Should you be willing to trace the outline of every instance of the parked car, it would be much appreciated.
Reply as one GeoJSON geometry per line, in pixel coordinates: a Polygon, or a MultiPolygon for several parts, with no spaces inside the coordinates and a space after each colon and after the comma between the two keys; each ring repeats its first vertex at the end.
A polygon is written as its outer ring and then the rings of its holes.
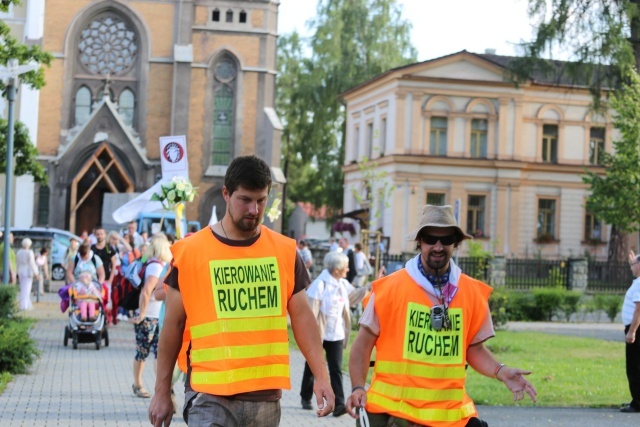
{"type": "MultiPolygon", "coordinates": [[[[164,212],[148,212],[140,213],[137,219],[138,225],[138,233],[146,232],[151,237],[159,228],[162,221],[162,232],[176,235],[176,221],[175,212],[171,211],[166,211],[164,212]]],[[[186,234],[193,225],[197,230],[201,230],[201,226],[199,221],[186,221],[183,216],[183,233],[186,234]]]]}
{"type": "Polygon", "coordinates": [[[64,280],[66,271],[65,258],[67,251],[70,246],[70,240],[72,237],[76,239],[80,242],[81,238],[68,231],[56,228],[34,227],[29,228],[11,228],[14,238],[14,248],[21,249],[21,241],[25,238],[30,238],[33,242],[32,250],[37,254],[43,245],[50,248],[51,276],[52,280],[64,280]]]}

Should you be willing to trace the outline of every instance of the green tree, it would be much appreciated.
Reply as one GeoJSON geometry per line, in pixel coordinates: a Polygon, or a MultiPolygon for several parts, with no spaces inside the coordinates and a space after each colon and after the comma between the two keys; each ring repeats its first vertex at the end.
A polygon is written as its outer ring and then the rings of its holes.
{"type": "MultiPolygon", "coordinates": [[[[541,73],[554,76],[559,80],[589,87],[593,96],[593,106],[596,111],[606,107],[606,89],[626,92],[616,102],[619,107],[629,110],[629,106],[622,106],[623,99],[635,91],[635,77],[630,78],[640,65],[640,25],[639,0],[529,0],[529,14],[536,22],[536,33],[532,41],[522,44],[525,56],[514,62],[513,71],[517,80],[522,80],[535,73],[541,73]],[[559,51],[568,56],[569,61],[561,62],[543,58],[559,51]]],[[[638,137],[628,128],[623,139],[616,143],[616,153],[606,159],[605,166],[616,166],[616,171],[606,175],[604,179],[597,179],[593,173],[588,173],[584,181],[591,184],[592,193],[586,207],[612,226],[609,248],[609,260],[624,261],[627,255],[627,240],[625,232],[638,228],[630,225],[632,217],[636,223],[640,212],[634,196],[629,197],[637,177],[637,170],[623,166],[632,160],[630,153],[637,149],[638,137]]],[[[626,127],[631,128],[632,124],[627,122],[626,127]]],[[[618,121],[617,125],[626,126],[618,121]]]]}
{"type": "Polygon", "coordinates": [[[318,0],[317,16],[308,23],[312,36],[306,40],[296,33],[282,36],[278,43],[278,79],[277,108],[283,123],[283,162],[288,181],[286,198],[295,201],[308,201],[317,206],[326,205],[331,211],[341,209],[343,204],[343,176],[341,167],[344,163],[345,109],[339,94],[391,68],[415,62],[417,52],[410,42],[410,24],[402,19],[400,6],[393,0],[318,0]]]}
{"type": "Polygon", "coordinates": [[[614,142],[615,155],[605,153],[603,161],[606,175],[602,176],[594,172],[588,172],[582,180],[591,186],[592,194],[587,202],[587,209],[597,217],[610,224],[615,224],[620,231],[626,233],[638,230],[638,213],[640,213],[640,147],[638,143],[640,139],[640,78],[637,72],[631,69],[626,83],[611,95],[611,107],[617,111],[614,121],[614,125],[620,132],[621,138],[614,142]]]}
{"type": "MultiPolygon", "coordinates": [[[[14,126],[14,137],[15,175],[32,175],[35,182],[46,184],[47,177],[44,167],[36,161],[37,151],[31,142],[26,127],[21,122],[15,121],[14,126]]],[[[0,21],[0,65],[6,66],[9,60],[15,58],[21,64],[33,62],[49,66],[53,57],[48,53],[44,51],[37,45],[29,45],[21,43],[10,34],[10,28],[4,21],[0,21]]],[[[45,84],[43,67],[36,70],[25,73],[20,76],[20,82],[35,89],[39,89],[45,84]]],[[[7,155],[6,151],[7,121],[0,118],[0,173],[5,172],[7,155]]],[[[0,4],[0,11],[7,12],[10,4],[19,5],[19,0],[2,0],[0,4]]],[[[3,97],[6,97],[6,86],[4,81],[0,81],[0,91],[3,97]]]]}

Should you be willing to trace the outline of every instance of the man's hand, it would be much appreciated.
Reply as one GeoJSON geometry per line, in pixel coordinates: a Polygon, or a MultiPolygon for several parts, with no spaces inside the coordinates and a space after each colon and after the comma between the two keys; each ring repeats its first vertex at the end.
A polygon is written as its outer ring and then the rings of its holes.
{"type": "Polygon", "coordinates": [[[365,407],[367,399],[366,397],[366,393],[362,388],[358,388],[347,398],[346,404],[347,412],[354,418],[359,418],[357,411],[358,408],[365,407]]]}
{"type": "Polygon", "coordinates": [[[333,391],[329,383],[325,380],[319,381],[317,378],[314,382],[314,386],[313,390],[316,397],[317,406],[319,408],[316,412],[318,417],[323,417],[333,412],[335,405],[335,396],[333,391]]]}
{"type": "Polygon", "coordinates": [[[164,393],[160,393],[156,392],[151,400],[148,413],[150,423],[155,427],[167,427],[170,425],[173,415],[173,405],[172,405],[170,392],[164,393]]]}
{"type": "Polygon", "coordinates": [[[523,398],[525,392],[529,395],[533,402],[536,402],[537,391],[535,387],[523,376],[531,374],[531,372],[505,366],[500,371],[498,375],[498,379],[503,382],[508,389],[513,393],[514,401],[518,401],[523,398]]]}
{"type": "Polygon", "coordinates": [[[625,336],[625,339],[626,343],[631,344],[633,344],[635,341],[636,337],[636,333],[629,330],[625,336]]]}

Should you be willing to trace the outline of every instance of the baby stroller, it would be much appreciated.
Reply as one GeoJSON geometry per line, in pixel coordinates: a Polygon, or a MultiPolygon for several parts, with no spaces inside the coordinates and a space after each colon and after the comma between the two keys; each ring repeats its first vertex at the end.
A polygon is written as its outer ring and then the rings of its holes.
{"type": "MultiPolygon", "coordinates": [[[[72,345],[74,350],[78,348],[78,343],[95,343],[96,350],[100,350],[102,339],[105,341],[104,346],[109,347],[109,340],[104,303],[104,299],[89,295],[78,295],[74,286],[69,286],[69,323],[65,328],[63,345],[67,347],[69,338],[72,338],[72,345]],[[95,315],[84,320],[82,318],[79,303],[84,300],[90,304],[95,304],[95,315]]],[[[97,288],[102,290],[104,297],[104,291],[101,284],[93,283],[97,288]]]]}

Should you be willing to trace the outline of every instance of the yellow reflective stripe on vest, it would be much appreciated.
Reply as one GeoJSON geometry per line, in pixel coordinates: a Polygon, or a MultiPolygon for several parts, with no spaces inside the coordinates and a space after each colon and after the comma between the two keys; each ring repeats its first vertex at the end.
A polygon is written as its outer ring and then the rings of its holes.
{"type": "Polygon", "coordinates": [[[284,330],[288,327],[286,317],[262,317],[260,318],[236,319],[230,319],[220,320],[200,325],[190,327],[191,336],[194,339],[200,338],[226,332],[248,332],[274,330],[284,330]]]}
{"type": "Polygon", "coordinates": [[[399,363],[384,361],[376,361],[375,366],[375,372],[386,374],[405,375],[417,377],[440,379],[458,379],[465,378],[466,374],[464,366],[442,367],[427,366],[410,363],[399,363]]]}
{"type": "Polygon", "coordinates": [[[275,364],[273,365],[259,366],[235,369],[217,372],[202,372],[192,371],[191,380],[192,384],[209,384],[213,385],[228,384],[241,381],[267,378],[272,377],[289,377],[289,366],[285,364],[275,364]]]}
{"type": "Polygon", "coordinates": [[[269,343],[269,344],[234,346],[219,348],[192,350],[190,354],[192,362],[209,362],[230,359],[241,359],[268,356],[288,355],[288,343],[269,343]]]}
{"type": "Polygon", "coordinates": [[[400,387],[377,380],[372,385],[369,391],[383,395],[395,400],[440,401],[462,401],[464,394],[464,389],[447,389],[435,390],[416,387],[400,387]]]}
{"type": "Polygon", "coordinates": [[[369,394],[367,398],[368,403],[380,406],[387,411],[392,411],[401,413],[421,421],[456,422],[468,416],[469,404],[465,405],[458,409],[422,409],[414,407],[404,401],[395,401],[376,394],[369,394]]]}

